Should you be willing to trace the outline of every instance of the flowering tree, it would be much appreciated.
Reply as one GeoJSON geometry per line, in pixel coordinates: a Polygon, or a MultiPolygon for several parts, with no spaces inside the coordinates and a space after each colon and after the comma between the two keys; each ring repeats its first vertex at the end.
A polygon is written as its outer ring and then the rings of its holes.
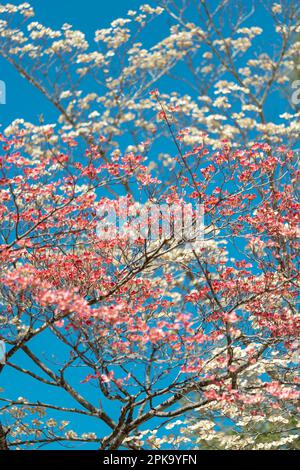
{"type": "Polygon", "coordinates": [[[292,59],[298,52],[293,39],[300,22],[297,9],[274,5],[270,11],[282,46],[272,60],[267,52],[250,58],[246,53],[262,28],[242,26],[252,13],[232,10],[230,28],[220,22],[228,2],[221,2],[213,13],[204,0],[196,11],[184,2],[166,2],[153,8],[147,5],[95,33],[96,48],[88,43],[83,33],[66,24],[57,32],[31,20],[33,12],[29,4],[2,6],[0,53],[58,109],[57,123],[35,125],[16,119],[1,136],[0,212],[1,216],[1,338],[8,347],[5,364],[1,364],[1,377],[10,372],[40,385],[27,396],[14,397],[4,388],[0,395],[1,409],[0,448],[11,449],[54,444],[90,443],[100,449],[188,448],[206,447],[208,440],[214,447],[243,448],[292,446],[297,437],[296,415],[299,397],[297,376],[300,320],[297,312],[299,211],[297,199],[298,161],[296,146],[299,130],[296,111],[284,114],[279,125],[268,120],[267,100],[294,67],[292,59]],[[191,225],[197,220],[196,204],[203,204],[205,217],[202,237],[175,229],[179,214],[173,208],[191,207],[191,225]],[[145,50],[141,42],[154,21],[161,21],[163,14],[174,22],[167,37],[145,50]],[[176,78],[182,66],[191,95],[158,93],[155,85],[163,77],[176,78]],[[283,425],[275,440],[259,441],[252,427],[265,418],[283,425]],[[158,237],[146,231],[149,223],[163,222],[161,207],[171,207],[171,230],[166,234],[158,224],[158,237]],[[109,225],[99,232],[106,210],[126,221],[123,231],[109,225]],[[136,201],[147,208],[147,219],[136,223],[136,201]],[[234,435],[219,432],[218,421],[233,422],[234,435]],[[76,417],[81,415],[86,428],[76,431],[76,417]],[[152,203],[159,209],[154,215],[148,209],[152,203]],[[199,15],[199,25],[187,19],[199,15]],[[169,433],[180,424],[181,433],[169,433]],[[236,436],[242,426],[246,435],[236,436]],[[211,98],[210,90],[215,89],[216,99],[211,98]],[[157,148],[167,149],[158,156],[157,148]],[[57,400],[50,399],[55,389],[57,400]]]}

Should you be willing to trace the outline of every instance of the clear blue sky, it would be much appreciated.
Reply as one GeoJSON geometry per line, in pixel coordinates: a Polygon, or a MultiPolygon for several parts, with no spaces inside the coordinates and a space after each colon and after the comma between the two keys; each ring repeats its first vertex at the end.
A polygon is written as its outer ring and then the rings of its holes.
{"type": "MultiPolygon", "coordinates": [[[[134,9],[147,2],[138,0],[32,0],[31,3],[35,9],[37,21],[54,28],[58,28],[62,23],[66,22],[83,31],[89,36],[96,29],[107,27],[114,18],[124,16],[128,9],[134,9]]],[[[42,95],[23,79],[18,74],[13,68],[1,59],[0,64],[0,80],[5,81],[7,88],[7,104],[0,107],[0,125],[6,125],[12,120],[18,117],[37,122],[38,114],[44,114],[48,123],[55,119],[57,115],[56,110],[44,99],[42,95]]],[[[16,383],[16,375],[9,369],[0,377],[0,387],[9,389],[11,397],[25,396],[30,399],[38,395],[42,396],[47,401],[54,403],[59,402],[62,396],[61,392],[53,388],[49,391],[49,387],[41,385],[35,381],[24,377],[24,381],[20,381],[20,374],[16,383]]],[[[87,430],[85,426],[86,418],[79,416],[75,428],[78,432],[93,431],[99,431],[99,423],[95,423],[94,429],[91,425],[87,430]]],[[[264,12],[259,8],[255,17],[255,23],[259,25],[264,23],[264,12]]],[[[277,114],[278,101],[271,105],[270,114],[277,114]]],[[[90,386],[82,385],[86,393],[93,394],[93,390],[90,386]]],[[[47,336],[43,341],[43,345],[47,353],[47,336]]],[[[161,32],[153,31],[152,39],[161,32]]],[[[36,347],[41,348],[41,340],[38,340],[36,347]]],[[[269,39],[272,44],[272,35],[269,39]]],[[[176,87],[181,86],[176,82],[176,87]]],[[[249,4],[248,0],[243,0],[249,4]]]]}

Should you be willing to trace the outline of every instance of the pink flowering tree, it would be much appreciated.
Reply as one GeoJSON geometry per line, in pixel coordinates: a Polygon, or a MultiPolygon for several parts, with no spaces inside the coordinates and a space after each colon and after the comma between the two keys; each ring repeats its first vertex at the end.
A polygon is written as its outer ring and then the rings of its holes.
{"type": "MultiPolygon", "coordinates": [[[[7,346],[7,355],[0,367],[1,377],[19,377],[20,397],[12,396],[3,380],[1,399],[0,449],[35,448],[50,444],[74,445],[86,442],[99,449],[200,448],[219,439],[224,448],[251,448],[257,444],[247,424],[261,420],[279,421],[282,429],[273,446],[291,445],[297,439],[297,424],[293,421],[299,405],[298,359],[300,320],[297,310],[299,279],[299,203],[297,199],[298,164],[294,133],[285,128],[280,139],[265,120],[258,93],[247,94],[240,83],[240,92],[259,102],[246,105],[242,112],[256,111],[261,119],[252,125],[244,114],[245,131],[234,114],[215,132],[205,110],[198,113],[191,99],[161,94],[152,86],[182,60],[189,66],[189,50],[198,51],[201,33],[173,11],[171,1],[164,9],[177,22],[166,39],[148,51],[132,41],[127,19],[117,19],[109,30],[96,31],[96,42],[102,42],[103,50],[90,50],[84,35],[67,25],[57,32],[36,23],[15,25],[19,15],[30,19],[33,13],[28,5],[1,7],[1,14],[10,19],[1,24],[5,39],[0,47],[1,52],[59,111],[57,126],[40,123],[39,127],[17,119],[1,136],[0,171],[1,261],[0,338],[7,346]],[[204,223],[199,234],[174,229],[180,213],[171,211],[169,232],[163,231],[161,208],[191,208],[190,226],[195,226],[198,204],[204,209],[204,223]],[[230,419],[236,432],[242,427],[247,434],[240,439],[219,431],[218,422],[230,419]],[[45,71],[60,62],[63,78],[53,79],[54,87],[46,88],[45,71]],[[103,92],[83,92],[85,75],[90,74],[103,92]],[[123,48],[128,56],[116,76],[109,75],[117,55],[124,58],[123,48]],[[22,387],[23,376],[33,386],[28,398],[22,387]],[[140,220],[137,202],[147,210],[147,219],[140,220]],[[167,149],[158,166],[157,145],[167,149]],[[69,73],[82,77],[65,87],[69,73]],[[146,230],[160,219],[156,236],[146,230]],[[199,121],[187,128],[192,110],[199,121]],[[30,69],[38,54],[42,67],[30,69]],[[75,425],[79,415],[84,420],[79,433],[75,425]],[[107,221],[107,213],[115,214],[116,219],[107,221]],[[254,141],[251,132],[262,130],[254,141]],[[153,214],[149,208],[154,205],[159,211],[153,214]],[[133,144],[123,143],[125,135],[133,144]]],[[[163,9],[144,6],[140,13],[130,12],[140,34],[163,9]]],[[[226,67],[233,50],[225,48],[219,58],[219,67],[226,67]]],[[[268,93],[277,80],[277,68],[271,82],[266,80],[265,89],[268,93]]],[[[222,44],[207,41],[206,46],[218,47],[222,44]]],[[[235,100],[235,86],[228,85],[235,100]]],[[[219,113],[210,117],[220,123],[219,113]]],[[[212,34],[211,22],[207,23],[208,32],[212,34]]],[[[226,97],[218,106],[228,105],[226,97]]]]}

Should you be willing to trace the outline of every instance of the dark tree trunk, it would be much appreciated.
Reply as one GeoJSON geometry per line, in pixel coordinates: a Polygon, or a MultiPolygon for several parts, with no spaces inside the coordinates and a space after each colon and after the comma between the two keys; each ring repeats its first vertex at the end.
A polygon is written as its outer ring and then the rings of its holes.
{"type": "Polygon", "coordinates": [[[7,434],[4,429],[0,421],[0,450],[9,450],[9,449],[6,438],[7,434]]]}

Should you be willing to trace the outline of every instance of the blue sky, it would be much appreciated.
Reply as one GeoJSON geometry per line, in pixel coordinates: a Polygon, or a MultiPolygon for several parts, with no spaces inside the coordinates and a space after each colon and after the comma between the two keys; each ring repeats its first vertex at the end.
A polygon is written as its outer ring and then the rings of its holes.
{"type": "MultiPolygon", "coordinates": [[[[124,16],[128,9],[135,9],[146,2],[139,0],[112,0],[108,1],[100,0],[32,0],[31,3],[35,9],[37,21],[54,28],[58,28],[61,24],[66,22],[83,31],[89,36],[96,29],[108,26],[114,18],[124,16]]],[[[5,126],[12,120],[18,117],[38,123],[38,115],[44,114],[46,123],[56,120],[57,112],[46,100],[43,96],[22,78],[18,74],[9,64],[0,59],[0,80],[5,81],[7,88],[7,105],[0,105],[0,125],[5,126]]],[[[54,403],[61,399],[62,393],[53,388],[50,390],[51,394],[49,397],[49,388],[24,376],[22,381],[15,379],[15,373],[8,369],[1,377],[0,386],[9,390],[12,397],[24,396],[30,399],[38,395],[43,396],[45,400],[54,403]]],[[[270,104],[269,115],[277,115],[282,102],[276,100],[270,104]]],[[[85,424],[87,419],[79,416],[74,427],[77,431],[86,431],[85,424]]],[[[254,21],[258,25],[265,23],[263,9],[258,8],[254,21]]],[[[89,426],[88,431],[98,431],[99,424],[95,422],[95,426],[89,426]]],[[[84,386],[86,392],[92,396],[94,390],[89,386],[84,386]]],[[[162,32],[153,30],[152,40],[162,32]]],[[[268,39],[272,45],[272,34],[270,30],[268,39]]],[[[36,347],[40,348],[41,344],[41,339],[36,342],[36,347]]],[[[47,335],[42,341],[47,344],[47,335]]],[[[176,81],[176,88],[180,87],[176,81]]]]}

